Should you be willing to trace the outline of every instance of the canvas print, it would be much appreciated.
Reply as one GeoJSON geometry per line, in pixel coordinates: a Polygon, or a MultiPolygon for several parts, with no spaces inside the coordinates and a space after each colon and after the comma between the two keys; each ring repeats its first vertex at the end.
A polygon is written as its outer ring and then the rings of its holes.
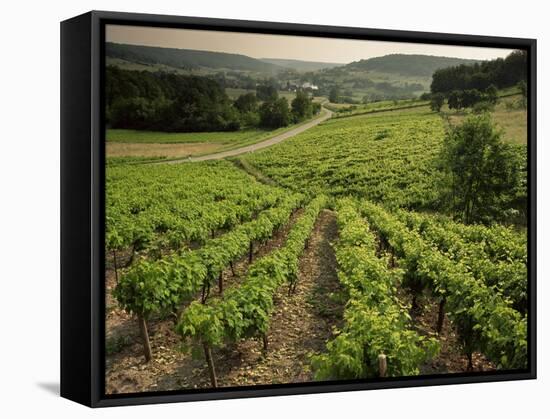
{"type": "Polygon", "coordinates": [[[394,377],[435,377],[452,374],[480,375],[528,369],[528,265],[527,52],[522,50],[281,35],[110,24],[106,26],[104,51],[105,191],[105,391],[106,395],[361,380],[390,380],[394,377]]]}

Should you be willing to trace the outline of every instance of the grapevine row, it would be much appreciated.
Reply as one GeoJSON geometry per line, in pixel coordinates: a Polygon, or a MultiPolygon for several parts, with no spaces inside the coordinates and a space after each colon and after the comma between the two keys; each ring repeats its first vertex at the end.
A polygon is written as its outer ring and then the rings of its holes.
{"type": "Polygon", "coordinates": [[[226,291],[222,298],[216,298],[203,305],[195,301],[183,312],[177,327],[178,333],[184,338],[190,338],[203,346],[210,371],[212,386],[217,387],[217,381],[211,353],[211,348],[220,346],[227,341],[236,341],[243,338],[259,336],[264,337],[264,349],[267,349],[267,335],[273,304],[273,295],[280,286],[287,283],[290,290],[294,289],[297,281],[299,258],[306,244],[319,213],[326,203],[325,196],[319,196],[309,203],[300,217],[292,227],[283,247],[259,259],[250,266],[245,279],[241,286],[232,288],[226,291]]]}
{"type": "Polygon", "coordinates": [[[134,216],[123,215],[113,218],[110,214],[107,218],[108,227],[106,244],[108,250],[116,250],[131,246],[141,250],[154,241],[155,233],[165,233],[165,240],[171,248],[179,248],[184,242],[197,242],[202,243],[213,235],[214,231],[231,228],[241,222],[251,220],[257,212],[275,205],[284,195],[279,191],[272,191],[268,193],[262,193],[257,196],[249,194],[241,194],[227,197],[223,200],[215,202],[205,202],[196,199],[180,204],[170,210],[161,206],[145,210],[134,216]]]}
{"type": "Polygon", "coordinates": [[[217,230],[230,228],[239,223],[253,218],[257,212],[274,205],[285,194],[282,190],[256,182],[253,178],[227,162],[209,162],[205,164],[165,166],[135,166],[110,168],[107,172],[106,221],[106,246],[109,251],[132,247],[136,250],[141,250],[159,238],[155,233],[163,233],[159,239],[164,240],[174,248],[178,248],[184,242],[203,242],[217,230]]]}
{"type": "Polygon", "coordinates": [[[457,234],[464,240],[474,242],[483,245],[484,250],[493,261],[515,261],[527,263],[527,239],[526,234],[515,232],[512,228],[499,225],[488,226],[480,225],[466,225],[457,223],[450,221],[446,221],[445,227],[457,234]]]}
{"type": "Polygon", "coordinates": [[[364,378],[376,376],[391,376],[414,375],[419,373],[418,366],[436,354],[439,348],[438,343],[432,338],[427,339],[410,329],[410,317],[405,307],[401,304],[396,296],[396,284],[399,280],[402,272],[397,269],[389,269],[387,260],[376,256],[375,236],[369,230],[368,223],[361,217],[352,201],[342,200],[337,203],[340,237],[336,250],[336,257],[339,265],[338,278],[349,294],[349,300],[344,312],[345,323],[337,337],[327,343],[327,352],[313,357],[312,361],[316,371],[316,379],[343,379],[364,378]],[[387,371],[380,371],[379,360],[382,355],[387,358],[387,371]]]}
{"type": "Polygon", "coordinates": [[[506,298],[510,299],[514,308],[523,313],[527,310],[527,266],[523,260],[510,257],[504,260],[494,257],[495,253],[488,254],[486,243],[480,242],[468,242],[456,232],[447,228],[448,223],[440,224],[432,217],[405,211],[399,211],[396,216],[409,227],[419,232],[424,238],[437,246],[439,250],[455,261],[460,261],[469,267],[473,275],[485,282],[487,286],[494,287],[506,298]]]}
{"type": "MultiPolygon", "coordinates": [[[[202,248],[192,251],[185,250],[154,261],[142,259],[136,263],[122,276],[113,293],[119,303],[126,311],[137,315],[143,331],[146,327],[145,321],[154,314],[164,315],[174,311],[183,303],[193,298],[202,288],[203,292],[202,302],[206,300],[211,284],[216,280],[220,281],[220,291],[222,287],[222,271],[249,252],[251,257],[254,242],[264,242],[279,228],[287,222],[292,212],[302,204],[303,196],[298,194],[288,196],[279,206],[264,211],[254,220],[240,225],[228,233],[209,241],[202,248]]],[[[151,356],[146,336],[144,335],[145,355],[148,360],[151,356]]]]}
{"type": "Polygon", "coordinates": [[[447,313],[459,332],[465,352],[471,365],[471,354],[477,350],[482,352],[500,368],[508,369],[515,368],[525,368],[527,364],[527,319],[511,307],[499,294],[474,277],[465,264],[456,262],[428,244],[418,233],[411,231],[401,222],[376,205],[365,201],[361,206],[361,211],[387,241],[407,267],[407,275],[410,275],[427,284],[440,296],[444,298],[447,313]]]}

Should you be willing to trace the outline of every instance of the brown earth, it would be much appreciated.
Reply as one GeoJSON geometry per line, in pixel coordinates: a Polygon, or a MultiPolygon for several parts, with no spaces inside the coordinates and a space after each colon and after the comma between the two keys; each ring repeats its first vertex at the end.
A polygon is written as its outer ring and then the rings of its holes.
{"type": "Polygon", "coordinates": [[[155,157],[178,158],[184,158],[192,155],[196,155],[208,153],[213,153],[223,147],[223,144],[207,143],[177,143],[173,144],[163,143],[128,143],[108,142],[106,145],[106,151],[107,157],[155,157]]]}

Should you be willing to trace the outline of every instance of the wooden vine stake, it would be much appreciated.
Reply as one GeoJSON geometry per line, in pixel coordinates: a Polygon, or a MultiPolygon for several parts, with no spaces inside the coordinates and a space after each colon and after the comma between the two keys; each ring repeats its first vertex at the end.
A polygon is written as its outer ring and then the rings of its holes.
{"type": "Polygon", "coordinates": [[[439,305],[438,319],[437,326],[437,334],[441,334],[442,329],[444,321],[444,314],[445,316],[444,308],[446,301],[445,297],[443,297],[440,302],[439,305]]]}
{"type": "Polygon", "coordinates": [[[113,249],[113,256],[114,266],[115,276],[116,284],[118,284],[118,275],[117,262],[117,258],[116,251],[117,250],[113,249]]]}
{"type": "Polygon", "coordinates": [[[221,295],[223,292],[223,272],[220,272],[218,280],[219,292],[221,295]]]}
{"type": "Polygon", "coordinates": [[[249,263],[251,263],[253,258],[253,243],[251,240],[249,248],[249,263]]]}
{"type": "Polygon", "coordinates": [[[378,357],[379,377],[386,377],[387,375],[387,358],[385,354],[379,354],[378,357]]]}
{"type": "Polygon", "coordinates": [[[146,321],[144,317],[140,315],[139,317],[138,315],[138,321],[143,342],[144,350],[144,354],[146,362],[150,362],[152,358],[152,354],[149,337],[147,327],[146,321]]]}
{"type": "Polygon", "coordinates": [[[217,389],[217,378],[214,363],[210,346],[204,342],[203,346],[205,357],[208,365],[212,387],[217,389]]]}

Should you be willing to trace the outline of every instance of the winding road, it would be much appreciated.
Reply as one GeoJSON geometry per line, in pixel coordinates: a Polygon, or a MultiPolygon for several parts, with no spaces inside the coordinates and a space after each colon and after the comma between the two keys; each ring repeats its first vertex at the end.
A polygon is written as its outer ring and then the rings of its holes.
{"type": "Polygon", "coordinates": [[[187,162],[197,162],[211,160],[216,160],[239,155],[255,151],[274,145],[303,132],[313,127],[330,118],[333,113],[324,107],[319,117],[290,130],[260,142],[250,145],[234,149],[196,157],[188,157],[180,159],[156,163],[154,164],[175,164],[187,162]]]}

